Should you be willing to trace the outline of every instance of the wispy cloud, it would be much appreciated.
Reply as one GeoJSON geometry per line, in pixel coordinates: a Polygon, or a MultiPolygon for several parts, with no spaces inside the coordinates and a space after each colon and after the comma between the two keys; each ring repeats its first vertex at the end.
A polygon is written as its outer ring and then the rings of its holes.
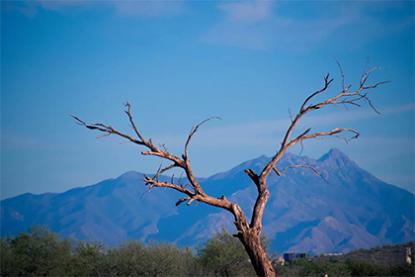
{"type": "MultiPolygon", "coordinates": [[[[216,7],[222,14],[222,19],[210,28],[207,32],[202,35],[202,40],[213,44],[252,49],[279,49],[301,51],[315,47],[335,36],[338,43],[354,47],[375,38],[392,33],[413,24],[413,18],[387,19],[371,16],[371,6],[358,3],[348,3],[348,5],[335,3],[337,8],[333,9],[333,4],[329,2],[321,2],[317,4],[325,10],[332,11],[328,13],[314,11],[313,16],[300,16],[284,15],[280,6],[289,5],[291,10],[302,9],[307,13],[307,8],[294,3],[256,0],[258,1],[243,1],[234,3],[220,4],[216,7]],[[346,28],[353,27],[353,33],[346,28]],[[356,41],[349,41],[354,37],[356,41]],[[339,36],[339,32],[345,34],[339,36]]],[[[383,9],[391,8],[390,6],[383,7],[383,9]]]]}
{"type": "MultiPolygon", "coordinates": [[[[344,151],[361,166],[373,173],[381,179],[413,191],[413,184],[414,176],[413,172],[403,170],[401,176],[405,175],[405,179],[394,178],[393,174],[405,164],[414,165],[413,154],[415,153],[414,134],[381,134],[366,132],[359,139],[347,145],[343,140],[331,139],[329,141],[311,140],[304,145],[304,150],[299,145],[289,150],[295,153],[306,155],[317,158],[332,147],[336,147],[344,151]]],[[[196,163],[201,168],[195,168],[198,172],[202,171],[205,159],[211,155],[217,159],[218,155],[228,160],[228,167],[233,166],[239,162],[263,154],[271,155],[277,148],[290,122],[288,117],[283,119],[259,121],[213,127],[213,122],[208,126],[203,126],[192,141],[191,150],[196,163]],[[204,159],[199,159],[200,155],[204,159]]],[[[378,107],[383,114],[379,115],[370,109],[356,109],[352,111],[338,111],[305,117],[302,125],[298,127],[297,132],[300,132],[311,126],[314,131],[327,130],[337,127],[352,127],[356,124],[370,124],[369,120],[379,117],[379,122],[387,117],[400,115],[406,118],[414,116],[415,108],[415,103],[410,103],[386,107],[378,107]]],[[[187,134],[171,134],[158,136],[159,141],[165,142],[170,151],[181,153],[187,134]]],[[[215,165],[209,165],[210,168],[215,168],[215,165]]],[[[215,170],[220,170],[221,166],[215,170]]]]}
{"type": "MultiPolygon", "coordinates": [[[[193,146],[202,148],[219,147],[230,147],[232,148],[260,146],[265,148],[275,146],[277,137],[278,139],[283,135],[290,123],[288,116],[287,118],[267,121],[260,121],[215,127],[206,128],[202,130],[200,136],[194,139],[193,146]]],[[[380,116],[370,109],[363,109],[351,111],[337,111],[322,115],[314,115],[306,117],[297,128],[300,133],[305,128],[311,127],[316,131],[319,129],[339,127],[348,127],[343,125],[350,122],[362,121],[380,116]]],[[[402,113],[415,111],[415,103],[406,104],[381,108],[379,109],[384,117],[402,113]]],[[[161,135],[160,141],[167,142],[167,145],[178,147],[182,146],[185,139],[186,134],[176,135],[161,135]]]]}
{"type": "Polygon", "coordinates": [[[326,18],[295,19],[278,15],[278,12],[273,13],[274,2],[266,1],[244,1],[242,2],[218,5],[218,9],[223,13],[222,21],[218,22],[206,33],[202,37],[203,40],[210,43],[254,49],[283,48],[301,48],[306,45],[308,47],[326,37],[340,27],[348,24],[353,21],[353,14],[343,14],[326,18]]]}
{"type": "Polygon", "coordinates": [[[226,14],[226,19],[232,22],[245,23],[249,23],[262,21],[268,19],[272,14],[272,7],[275,2],[270,1],[258,0],[253,1],[247,1],[227,3],[221,4],[217,7],[226,14]]]}

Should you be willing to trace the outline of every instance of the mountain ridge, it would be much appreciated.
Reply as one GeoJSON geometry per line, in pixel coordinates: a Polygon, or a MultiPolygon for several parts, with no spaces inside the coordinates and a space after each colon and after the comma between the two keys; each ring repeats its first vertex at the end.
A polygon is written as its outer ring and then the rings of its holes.
{"type": "MultiPolygon", "coordinates": [[[[285,155],[278,165],[283,168],[293,163],[307,163],[318,169],[323,178],[306,168],[288,169],[282,178],[272,174],[268,180],[271,197],[264,216],[264,232],[271,242],[271,251],[300,251],[315,253],[345,251],[387,243],[403,242],[414,238],[414,216],[413,207],[415,195],[410,192],[384,182],[362,169],[338,149],[332,149],[318,159],[290,154],[285,155]]],[[[157,188],[146,194],[147,187],[143,185],[144,173],[129,171],[115,178],[107,179],[90,186],[74,188],[61,193],[48,193],[36,195],[27,193],[0,201],[2,236],[15,235],[33,225],[44,225],[63,236],[68,236],[83,240],[98,240],[111,246],[130,239],[169,241],[184,246],[194,246],[203,241],[224,228],[233,233],[232,218],[226,212],[203,204],[193,203],[190,207],[173,205],[181,195],[172,190],[157,188]]],[[[243,171],[246,167],[257,170],[271,158],[263,155],[257,158],[246,161],[226,171],[201,179],[201,184],[207,192],[217,197],[223,195],[239,203],[248,217],[256,197],[256,189],[243,171]]]]}

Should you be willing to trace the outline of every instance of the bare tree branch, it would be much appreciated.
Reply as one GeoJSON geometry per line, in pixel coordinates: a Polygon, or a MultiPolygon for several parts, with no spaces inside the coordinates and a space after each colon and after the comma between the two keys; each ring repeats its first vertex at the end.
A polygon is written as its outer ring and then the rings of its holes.
{"type": "Polygon", "coordinates": [[[280,171],[275,165],[272,169],[277,175],[278,176],[282,176],[283,175],[280,171]]]}
{"type": "Polygon", "coordinates": [[[309,168],[317,175],[324,179],[317,169],[310,165],[290,165],[280,171],[277,164],[289,148],[298,143],[302,144],[305,140],[335,136],[348,141],[359,137],[358,131],[350,128],[336,128],[326,131],[311,132],[311,128],[307,128],[298,135],[292,135],[303,117],[310,112],[332,105],[354,106],[359,107],[365,103],[376,112],[379,113],[368,96],[370,91],[388,82],[380,82],[372,84],[368,84],[369,75],[376,69],[369,70],[363,73],[355,90],[351,90],[351,85],[346,85],[343,68],[337,61],[340,72],[342,90],[334,96],[325,98],[321,101],[316,100],[327,93],[333,81],[329,74],[325,75],[323,86],[306,97],[295,117],[290,114],[290,123],[279,148],[271,159],[264,167],[259,174],[251,169],[246,169],[245,172],[257,187],[258,195],[252,211],[252,215],[249,225],[247,218],[239,205],[223,196],[217,198],[209,195],[204,191],[194,174],[189,160],[188,149],[191,141],[200,126],[210,120],[219,118],[215,117],[207,119],[192,127],[185,143],[183,155],[177,156],[169,152],[163,144],[159,147],[154,144],[151,139],[146,139],[136,124],[132,115],[130,103],[126,103],[126,114],[134,132],[134,136],[120,131],[107,124],[99,123],[89,124],[77,117],[72,116],[76,123],[89,129],[97,131],[106,136],[115,135],[145,148],[142,154],[159,157],[172,163],[167,166],[160,166],[153,177],[145,176],[144,181],[150,191],[153,187],[162,187],[175,190],[185,195],[176,201],[176,206],[185,202],[189,205],[195,201],[218,207],[228,211],[233,215],[235,226],[238,232],[236,236],[241,240],[258,275],[270,277],[275,275],[275,271],[269,258],[261,243],[260,235],[262,230],[262,220],[265,207],[270,195],[267,185],[267,178],[273,170],[278,176],[282,176],[284,172],[290,168],[309,168]],[[177,180],[178,184],[174,184],[174,175],[172,175],[170,182],[160,181],[159,177],[164,173],[176,167],[183,170],[189,183],[185,185],[181,184],[181,176],[177,180]]]}
{"type": "MultiPolygon", "coordinates": [[[[178,166],[174,163],[166,167],[165,166],[163,169],[161,164],[159,168],[156,173],[156,175],[152,178],[154,179],[158,179],[158,177],[162,174],[175,167],[176,167],[178,166]]],[[[173,178],[172,179],[173,181],[173,178]]]]}
{"type": "Polygon", "coordinates": [[[321,178],[327,183],[329,182],[322,176],[322,174],[318,171],[319,170],[311,165],[305,164],[294,164],[292,165],[286,166],[280,173],[281,175],[278,176],[282,176],[282,172],[283,173],[285,173],[288,169],[295,168],[304,168],[309,169],[316,175],[321,178]]]}
{"type": "Polygon", "coordinates": [[[305,100],[302,105],[300,109],[300,111],[305,109],[305,108],[309,101],[318,95],[326,91],[334,79],[332,78],[330,78],[330,74],[328,73],[324,78],[324,87],[319,90],[313,93],[305,99],[305,100]]]}
{"type": "Polygon", "coordinates": [[[136,134],[140,140],[144,142],[145,140],[144,138],[139,131],[133,119],[131,112],[131,105],[128,101],[125,105],[127,109],[125,112],[127,115],[129,119],[131,125],[136,134]]]}
{"type": "Polygon", "coordinates": [[[210,117],[204,120],[192,127],[192,128],[189,134],[185,144],[184,156],[186,160],[188,157],[188,148],[192,138],[195,133],[196,133],[200,126],[207,122],[211,120],[216,119],[220,120],[222,118],[215,116],[214,117],[210,117]]]}
{"type": "Polygon", "coordinates": [[[329,131],[315,132],[317,133],[308,134],[311,129],[307,129],[307,130],[295,138],[288,143],[287,142],[287,147],[289,147],[294,145],[301,141],[314,138],[325,136],[331,136],[342,133],[347,132],[353,133],[351,134],[353,135],[349,137],[345,137],[346,140],[356,139],[358,138],[360,134],[356,130],[349,128],[336,128],[329,131]]]}
{"type": "Polygon", "coordinates": [[[181,198],[176,202],[176,204],[174,205],[178,206],[182,203],[191,199],[190,198],[189,196],[181,198]]]}
{"type": "Polygon", "coordinates": [[[195,196],[195,193],[189,190],[182,186],[176,185],[172,183],[166,182],[162,182],[150,177],[147,176],[146,175],[144,180],[147,186],[148,185],[157,187],[161,187],[170,188],[176,190],[187,195],[191,197],[195,196]]]}
{"type": "Polygon", "coordinates": [[[359,102],[363,99],[375,112],[379,113],[372,103],[368,96],[369,90],[386,83],[385,81],[376,83],[371,85],[367,84],[370,74],[374,70],[368,71],[363,73],[360,79],[358,88],[354,91],[350,91],[351,85],[346,85],[343,70],[339,62],[338,64],[340,70],[342,85],[342,90],[336,95],[320,102],[316,104],[311,104],[312,100],[326,92],[333,80],[328,73],[324,78],[324,83],[322,88],[314,92],[307,97],[302,104],[296,116],[291,121],[279,149],[262,171],[258,178],[259,180],[257,185],[258,189],[258,196],[251,219],[251,227],[261,229],[261,223],[266,201],[269,200],[267,196],[268,192],[266,180],[272,170],[279,176],[283,175],[275,166],[290,147],[298,143],[301,143],[306,140],[322,137],[335,136],[348,132],[352,136],[343,138],[346,142],[359,137],[358,131],[350,128],[335,128],[329,131],[324,131],[312,133],[310,127],[294,138],[291,138],[293,131],[303,117],[309,112],[320,109],[326,106],[333,105],[348,105],[361,106],[359,102]]]}
{"type": "Polygon", "coordinates": [[[121,132],[115,129],[109,125],[101,124],[103,123],[88,124],[83,121],[77,117],[72,115],[72,116],[75,120],[77,124],[82,125],[87,128],[91,130],[96,130],[104,133],[108,135],[110,135],[114,134],[124,138],[136,144],[143,145],[145,144],[143,142],[138,140],[131,136],[121,132]]]}
{"type": "Polygon", "coordinates": [[[204,120],[198,124],[192,127],[185,144],[184,154],[182,156],[183,161],[185,165],[184,167],[187,177],[190,181],[192,185],[197,192],[197,193],[201,195],[205,195],[205,193],[196,179],[193,173],[192,169],[188,155],[188,148],[190,143],[193,136],[197,131],[200,126],[209,121],[213,119],[221,119],[218,117],[211,117],[204,120]]]}
{"type": "MultiPolygon", "coordinates": [[[[107,135],[115,135],[142,146],[149,150],[141,152],[145,155],[155,156],[174,162],[168,166],[163,168],[161,164],[154,177],[145,176],[145,184],[149,186],[149,190],[155,187],[161,187],[173,189],[186,195],[185,197],[179,199],[176,204],[177,206],[186,201],[188,206],[194,201],[198,201],[227,210],[233,214],[237,225],[239,229],[243,228],[247,228],[246,218],[242,210],[237,203],[233,203],[225,197],[214,198],[205,193],[193,173],[188,156],[188,148],[192,138],[200,126],[210,120],[215,119],[219,119],[219,117],[212,117],[205,120],[194,126],[189,134],[185,144],[185,152],[181,158],[171,153],[162,145],[162,149],[154,145],[151,139],[146,140],[139,130],[135,122],[131,112],[131,106],[128,102],[126,105],[127,108],[126,113],[137,138],[116,129],[109,125],[101,123],[89,124],[76,116],[72,116],[76,123],[89,129],[101,132],[107,135]],[[170,182],[163,182],[158,180],[160,175],[175,167],[183,169],[189,182],[190,189],[180,184],[173,184],[173,176],[170,182]]],[[[179,183],[182,178],[180,176],[179,183]]]]}

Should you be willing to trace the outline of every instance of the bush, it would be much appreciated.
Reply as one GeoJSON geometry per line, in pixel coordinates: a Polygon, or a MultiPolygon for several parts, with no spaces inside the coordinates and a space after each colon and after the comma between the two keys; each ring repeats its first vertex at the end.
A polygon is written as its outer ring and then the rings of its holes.
{"type": "Polygon", "coordinates": [[[59,275],[65,275],[71,256],[71,247],[70,241],[66,240],[62,241],[58,239],[57,235],[43,228],[33,228],[27,233],[23,233],[13,239],[1,239],[1,276],[20,276],[59,275]]]}
{"type": "Polygon", "coordinates": [[[289,270],[286,270],[286,267],[283,267],[283,271],[280,272],[282,276],[294,276],[292,275],[301,276],[323,276],[327,274],[332,277],[341,276],[341,277],[346,276],[350,276],[351,274],[349,268],[343,263],[328,261],[322,261],[316,260],[312,261],[312,260],[303,259],[294,262],[288,266],[289,270]]]}
{"type": "MultiPolygon", "coordinates": [[[[239,240],[228,233],[224,232],[216,235],[205,243],[198,251],[196,256],[189,248],[181,249],[172,244],[153,243],[147,246],[140,242],[133,241],[122,245],[116,248],[106,249],[100,244],[96,243],[76,242],[59,239],[57,235],[43,228],[34,228],[26,233],[22,233],[16,238],[0,239],[1,263],[0,276],[254,276],[255,273],[243,246],[239,240]]],[[[367,261],[348,259],[350,260],[327,259],[317,257],[295,261],[285,266],[277,265],[278,276],[323,276],[327,273],[329,277],[339,276],[415,276],[415,270],[413,266],[407,265],[385,266],[377,265],[367,261]]]]}
{"type": "Polygon", "coordinates": [[[68,271],[65,275],[78,276],[100,276],[108,274],[108,267],[106,263],[105,253],[102,245],[94,243],[90,243],[80,242],[75,249],[70,262],[70,267],[68,271]]]}
{"type": "Polygon", "coordinates": [[[223,232],[216,235],[211,239],[206,242],[205,246],[198,251],[198,258],[199,262],[204,269],[204,275],[225,276],[254,276],[255,273],[251,264],[248,256],[243,246],[239,240],[226,232],[223,232]]]}
{"type": "Polygon", "coordinates": [[[352,277],[353,276],[389,276],[391,275],[389,270],[387,267],[383,267],[359,261],[355,261],[347,260],[346,263],[351,272],[352,277]]]}
{"type": "Polygon", "coordinates": [[[4,239],[0,240],[1,260],[1,267],[0,276],[193,276],[197,272],[203,272],[199,268],[196,258],[190,249],[180,249],[171,244],[154,244],[146,246],[139,242],[130,242],[117,248],[105,249],[100,243],[74,242],[67,240],[61,240],[53,233],[43,228],[36,228],[27,233],[23,233],[12,239],[4,239]]]}

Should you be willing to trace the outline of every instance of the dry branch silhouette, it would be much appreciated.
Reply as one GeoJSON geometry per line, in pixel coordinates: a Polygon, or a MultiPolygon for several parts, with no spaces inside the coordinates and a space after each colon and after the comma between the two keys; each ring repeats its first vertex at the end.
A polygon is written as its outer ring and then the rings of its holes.
{"type": "Polygon", "coordinates": [[[293,132],[302,118],[309,113],[331,105],[351,105],[359,107],[366,102],[376,113],[380,113],[375,107],[369,97],[369,93],[374,89],[388,82],[379,82],[372,84],[367,84],[370,74],[375,70],[370,70],[363,73],[355,90],[351,90],[352,85],[346,85],[342,68],[338,62],[341,78],[342,90],[334,96],[328,97],[321,101],[317,101],[318,97],[326,94],[333,81],[329,74],[324,77],[323,87],[312,93],[305,99],[296,115],[292,118],[279,148],[259,174],[252,169],[246,168],[245,172],[257,187],[257,197],[253,209],[252,216],[249,220],[238,203],[228,200],[225,196],[217,197],[210,196],[204,191],[193,172],[189,157],[189,146],[193,137],[201,126],[209,120],[218,119],[217,117],[208,118],[193,127],[188,135],[184,148],[184,153],[180,156],[170,153],[163,144],[160,148],[154,144],[151,139],[147,139],[140,131],[133,118],[131,104],[126,102],[125,111],[135,135],[130,135],[120,131],[109,125],[101,123],[87,123],[76,116],[72,116],[77,123],[89,129],[100,132],[107,136],[115,135],[145,148],[143,155],[159,157],[171,163],[165,167],[160,166],[153,177],[145,176],[145,184],[149,186],[149,190],[158,187],[171,188],[185,195],[176,202],[176,206],[186,202],[188,206],[195,201],[218,207],[228,211],[233,215],[238,237],[244,246],[250,258],[252,264],[258,276],[275,276],[276,272],[266,251],[261,243],[262,221],[265,208],[270,195],[267,185],[267,178],[273,170],[280,177],[289,168],[309,168],[316,174],[321,176],[316,169],[309,165],[292,165],[282,170],[278,169],[277,164],[289,148],[304,141],[315,138],[335,136],[340,137],[347,141],[359,138],[359,131],[349,128],[336,128],[329,130],[314,132],[309,128],[301,132],[298,136],[293,136],[293,132]],[[179,168],[185,172],[188,184],[174,183],[173,176],[169,182],[160,181],[158,176],[174,168],[179,168]]]}

